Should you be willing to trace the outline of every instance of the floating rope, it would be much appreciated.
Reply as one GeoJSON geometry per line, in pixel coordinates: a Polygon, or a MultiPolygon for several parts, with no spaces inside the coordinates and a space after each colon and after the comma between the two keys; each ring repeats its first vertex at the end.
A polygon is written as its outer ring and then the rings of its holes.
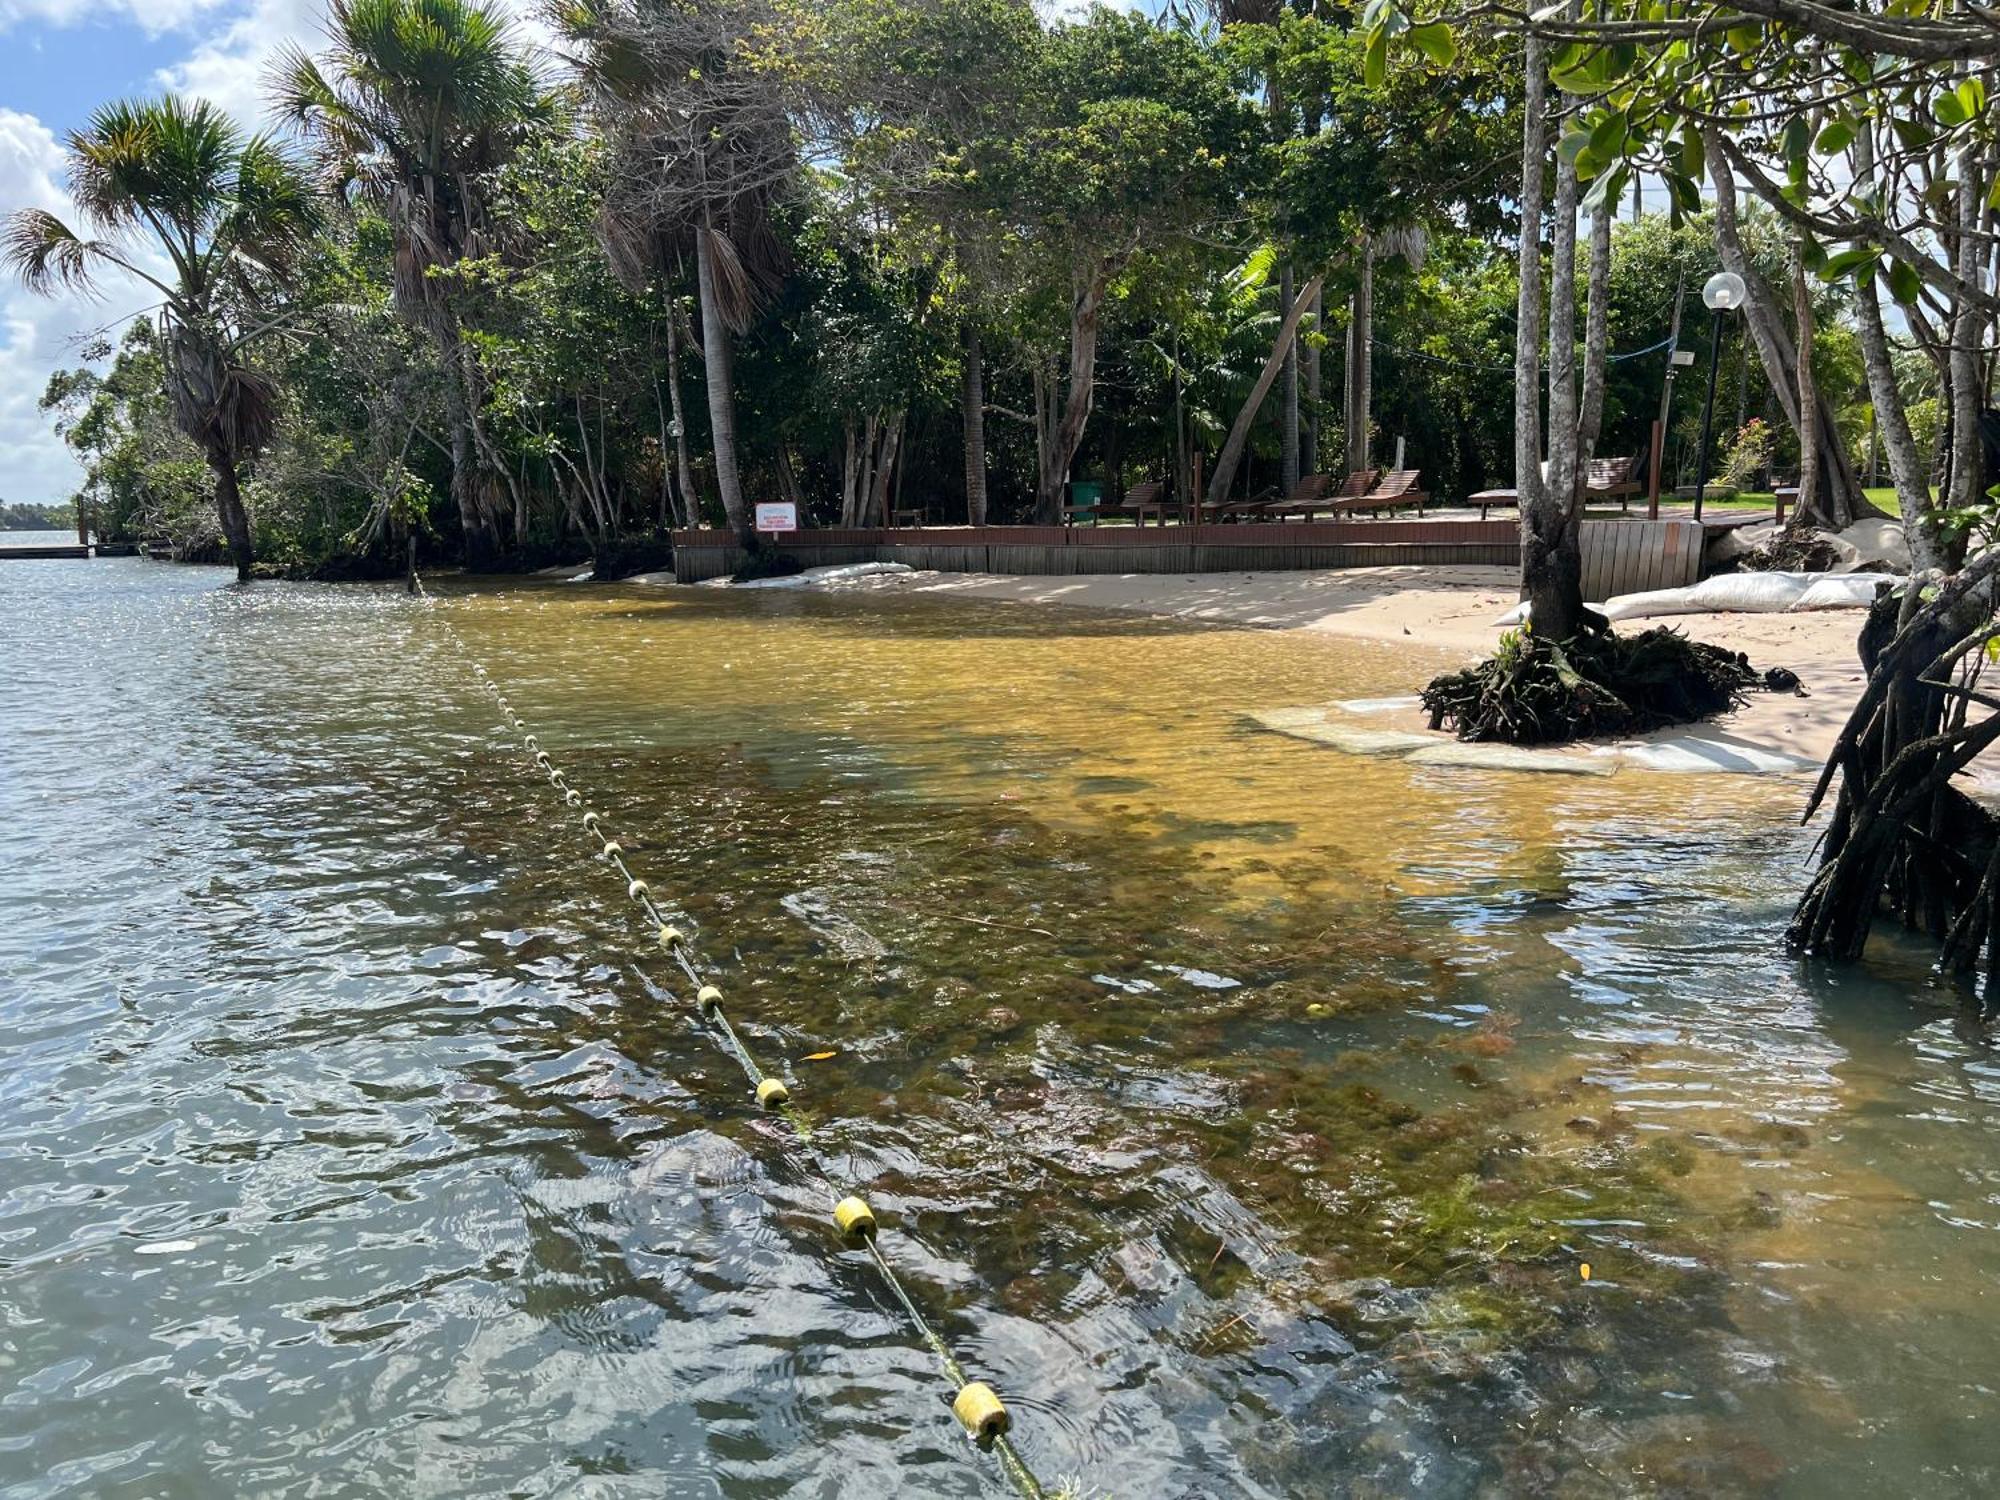
{"type": "Polygon", "coordinates": [[[983,1451],[994,1453],[1006,1477],[1024,1500],[1047,1500],[1044,1489],[1008,1438],[1012,1417],[991,1385],[970,1377],[943,1336],[932,1327],[883,1252],[873,1211],[860,1195],[841,1191],[813,1144],[807,1120],[792,1103],[786,1082],[765,1072],[728,1017],[721,988],[702,971],[684,933],[661,912],[647,883],[628,866],[622,844],[606,834],[600,814],[584,806],[584,799],[529,730],[465,639],[437,608],[437,601],[417,576],[416,587],[430,616],[469,663],[472,673],[500,711],[500,715],[571,810],[581,809],[580,823],[625,882],[626,895],[651,921],[658,943],[694,990],[696,1014],[742,1068],[761,1107],[784,1118],[793,1128],[799,1148],[832,1195],[834,1224],[848,1247],[864,1251],[890,1289],[917,1334],[938,1359],[955,1392],[951,1409],[971,1441],[983,1451]]]}

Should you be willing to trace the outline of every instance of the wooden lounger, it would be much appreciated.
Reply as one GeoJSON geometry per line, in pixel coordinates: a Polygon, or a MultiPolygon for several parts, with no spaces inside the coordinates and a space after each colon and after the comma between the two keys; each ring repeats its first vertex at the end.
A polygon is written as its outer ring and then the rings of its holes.
{"type": "Polygon", "coordinates": [[[1320,508],[1336,515],[1366,510],[1378,516],[1385,510],[1392,510],[1413,505],[1420,517],[1430,496],[1420,488],[1421,472],[1415,469],[1386,472],[1367,493],[1356,497],[1330,501],[1320,508]]]}
{"type": "Polygon", "coordinates": [[[1367,469],[1349,474],[1336,491],[1331,488],[1331,476],[1326,474],[1306,475],[1289,495],[1280,500],[1273,500],[1257,508],[1256,515],[1266,519],[1280,519],[1292,515],[1300,515],[1307,519],[1318,513],[1336,511],[1343,503],[1363,497],[1376,487],[1379,470],[1367,469]]]}
{"type": "Polygon", "coordinates": [[[1137,525],[1144,526],[1149,515],[1164,526],[1166,509],[1165,488],[1163,481],[1144,481],[1129,488],[1122,499],[1116,502],[1102,502],[1098,508],[1098,516],[1121,515],[1132,517],[1137,525]]]}

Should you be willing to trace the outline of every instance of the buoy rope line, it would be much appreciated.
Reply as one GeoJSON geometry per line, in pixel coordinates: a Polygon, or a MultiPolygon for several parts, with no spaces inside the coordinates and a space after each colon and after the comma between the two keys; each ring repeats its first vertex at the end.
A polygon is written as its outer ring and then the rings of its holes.
{"type": "Polygon", "coordinates": [[[418,577],[416,586],[430,617],[466,659],[473,674],[565,804],[579,813],[583,829],[600,843],[600,855],[618,869],[629,898],[651,922],[659,944],[695,991],[694,1012],[712,1036],[717,1036],[748,1077],[759,1106],[790,1123],[799,1147],[833,1197],[833,1221],[845,1245],[866,1253],[924,1344],[936,1355],[955,1392],[951,1409],[971,1441],[982,1450],[994,1454],[1010,1483],[1025,1500],[1047,1500],[1046,1492],[1008,1438],[1012,1416],[990,1384],[970,1378],[945,1338],[932,1327],[883,1252],[876,1218],[863,1196],[841,1191],[813,1145],[809,1124],[793,1104],[785,1081],[765,1072],[728,1017],[721,988],[702,971],[685,934],[661,912],[647,883],[628,866],[622,845],[605,831],[603,821],[528,729],[470,645],[437,607],[437,601],[418,577]]]}

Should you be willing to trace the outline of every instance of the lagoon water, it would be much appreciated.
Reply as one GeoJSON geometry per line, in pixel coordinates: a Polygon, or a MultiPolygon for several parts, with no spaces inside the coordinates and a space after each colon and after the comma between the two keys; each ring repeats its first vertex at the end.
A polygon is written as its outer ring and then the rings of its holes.
{"type": "MultiPolygon", "coordinates": [[[[869,1192],[916,1294],[968,1361],[1010,1397],[1020,1450],[1042,1476],[1093,1496],[1987,1494],[2000,1478],[1985,1427],[2000,1414],[2000,1065],[1926,977],[1923,954],[1885,941],[1866,970],[1822,970],[1787,959],[1777,937],[1810,850],[1796,784],[1668,777],[1536,778],[1351,758],[1255,729],[1249,710],[1403,691],[1431,663],[1387,647],[1097,614],[914,598],[491,584],[446,587],[440,604],[721,970],[753,1043],[792,1080],[826,1162],[869,1192]]],[[[869,1272],[827,1232],[825,1188],[679,1004],[620,891],[421,608],[394,589],[228,584],[222,571],[109,560],[0,564],[0,1496],[972,1496],[1004,1493],[996,1468],[955,1437],[940,1376],[869,1272]]]]}

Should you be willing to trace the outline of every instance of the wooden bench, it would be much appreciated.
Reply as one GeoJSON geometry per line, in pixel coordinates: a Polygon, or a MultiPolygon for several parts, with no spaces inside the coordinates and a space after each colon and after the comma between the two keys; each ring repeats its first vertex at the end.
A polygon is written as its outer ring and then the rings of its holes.
{"type": "Polygon", "coordinates": [[[1635,475],[1640,455],[1592,460],[1588,466],[1585,489],[1585,501],[1618,499],[1622,511],[1628,511],[1631,497],[1642,492],[1643,487],[1635,475]]]}
{"type": "Polygon", "coordinates": [[[1145,481],[1130,487],[1122,499],[1114,501],[1100,497],[1095,501],[1079,504],[1066,504],[1063,509],[1064,525],[1093,524],[1108,516],[1130,516],[1142,527],[1149,515],[1164,526],[1166,511],[1165,486],[1162,481],[1145,481]]]}
{"type": "MultiPolygon", "coordinates": [[[[1585,501],[1618,499],[1622,510],[1629,511],[1630,497],[1642,493],[1643,487],[1634,475],[1640,456],[1591,460],[1586,475],[1585,501]]],[[[1484,521],[1491,509],[1517,509],[1519,504],[1519,493],[1517,488],[1496,488],[1473,493],[1467,497],[1468,504],[1477,505],[1484,521]]]]}

